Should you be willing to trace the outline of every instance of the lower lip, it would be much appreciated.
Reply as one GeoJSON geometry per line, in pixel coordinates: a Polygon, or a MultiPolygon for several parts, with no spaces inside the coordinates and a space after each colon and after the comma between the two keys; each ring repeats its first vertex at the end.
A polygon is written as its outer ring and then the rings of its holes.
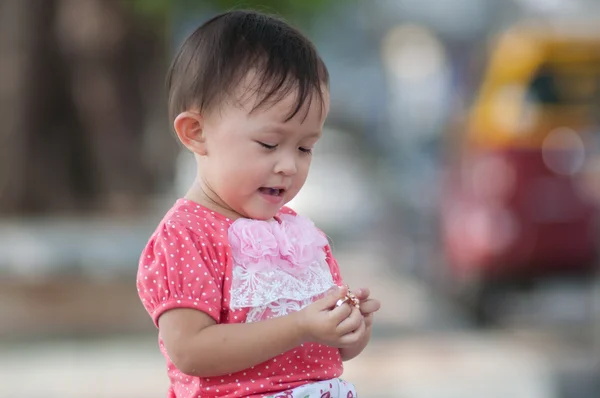
{"type": "Polygon", "coordinates": [[[278,196],[272,195],[267,194],[262,192],[259,192],[262,197],[267,201],[273,204],[278,204],[282,202],[283,200],[283,195],[278,196]]]}

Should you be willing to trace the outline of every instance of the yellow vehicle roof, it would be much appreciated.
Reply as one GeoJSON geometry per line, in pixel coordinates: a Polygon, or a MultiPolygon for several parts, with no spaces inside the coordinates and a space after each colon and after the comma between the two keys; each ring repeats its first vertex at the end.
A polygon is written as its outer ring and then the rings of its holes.
{"type": "MultiPolygon", "coordinates": [[[[499,146],[538,146],[553,127],[567,126],[574,129],[580,128],[587,123],[586,116],[589,112],[589,103],[547,105],[532,107],[526,100],[527,89],[532,80],[542,67],[550,67],[563,73],[575,75],[582,81],[584,88],[596,89],[594,85],[600,84],[600,20],[571,20],[569,21],[536,21],[523,23],[514,26],[497,37],[479,93],[469,115],[468,132],[467,140],[469,144],[499,146]]],[[[572,89],[580,89],[574,85],[572,89]]]]}

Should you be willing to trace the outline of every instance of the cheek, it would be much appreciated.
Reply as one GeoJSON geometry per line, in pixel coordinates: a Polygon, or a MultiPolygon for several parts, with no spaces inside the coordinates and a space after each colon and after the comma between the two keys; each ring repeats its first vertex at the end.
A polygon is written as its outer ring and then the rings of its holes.
{"type": "Polygon", "coordinates": [[[302,160],[298,162],[298,166],[296,177],[297,182],[303,184],[307,178],[309,172],[311,161],[311,157],[307,157],[307,159],[302,159],[302,160]]]}
{"type": "Polygon", "coordinates": [[[249,154],[237,146],[231,145],[229,146],[225,145],[219,152],[216,157],[214,167],[219,169],[219,173],[223,174],[227,174],[233,177],[240,173],[244,173],[245,169],[252,168],[252,163],[249,159],[249,154]]]}
{"type": "Polygon", "coordinates": [[[206,172],[210,177],[210,181],[214,188],[220,191],[220,194],[225,194],[233,190],[241,185],[247,175],[245,170],[244,163],[240,161],[239,157],[233,156],[234,154],[226,152],[221,152],[210,161],[206,166],[206,172]]]}
{"type": "Polygon", "coordinates": [[[219,179],[231,189],[236,190],[240,189],[244,191],[251,189],[253,190],[257,184],[259,185],[264,182],[271,169],[270,165],[263,158],[254,156],[247,154],[244,156],[236,156],[233,152],[221,158],[220,165],[215,165],[215,168],[218,168],[219,179]]]}

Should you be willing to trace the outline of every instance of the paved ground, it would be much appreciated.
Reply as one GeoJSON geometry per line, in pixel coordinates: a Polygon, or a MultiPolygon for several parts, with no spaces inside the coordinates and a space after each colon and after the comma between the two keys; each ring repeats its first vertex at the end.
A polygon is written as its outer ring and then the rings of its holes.
{"type": "MultiPolygon", "coordinates": [[[[507,335],[493,334],[487,335],[468,333],[445,333],[420,336],[399,336],[392,340],[375,340],[360,358],[347,363],[345,377],[355,383],[363,397],[382,398],[490,398],[557,398],[576,395],[561,395],[557,375],[551,356],[558,353],[545,352],[540,347],[507,335]]],[[[157,351],[154,336],[142,336],[133,338],[115,338],[103,340],[32,345],[3,351],[0,362],[0,396],[28,398],[109,398],[163,397],[166,388],[163,361],[157,351]]],[[[589,364],[579,364],[584,369],[589,368],[589,364]]],[[[595,395],[580,395],[591,398],[595,395]]]]}
{"type": "MultiPolygon", "coordinates": [[[[429,398],[453,397],[470,398],[480,397],[555,398],[550,369],[540,355],[498,338],[486,337],[454,336],[399,339],[392,341],[375,341],[362,357],[347,364],[346,378],[353,381],[365,397],[389,398],[394,397],[429,398]]],[[[71,342],[28,346],[17,350],[3,352],[0,362],[0,396],[28,398],[102,398],[107,397],[122,398],[163,397],[166,386],[162,359],[157,353],[154,339],[149,336],[132,339],[124,338],[82,343],[71,342]]]]}

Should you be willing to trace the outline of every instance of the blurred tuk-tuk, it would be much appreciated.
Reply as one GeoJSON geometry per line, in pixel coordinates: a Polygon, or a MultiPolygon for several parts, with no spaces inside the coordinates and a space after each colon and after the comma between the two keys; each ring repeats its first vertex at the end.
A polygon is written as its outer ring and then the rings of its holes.
{"type": "Polygon", "coordinates": [[[457,136],[460,143],[457,159],[451,166],[446,178],[441,216],[441,231],[448,272],[455,286],[473,293],[507,285],[526,284],[548,277],[565,275],[584,276],[594,269],[598,259],[598,236],[596,232],[599,211],[598,200],[600,125],[600,20],[591,25],[575,24],[529,23],[513,27],[497,38],[478,93],[469,111],[466,126],[457,136]]]}

